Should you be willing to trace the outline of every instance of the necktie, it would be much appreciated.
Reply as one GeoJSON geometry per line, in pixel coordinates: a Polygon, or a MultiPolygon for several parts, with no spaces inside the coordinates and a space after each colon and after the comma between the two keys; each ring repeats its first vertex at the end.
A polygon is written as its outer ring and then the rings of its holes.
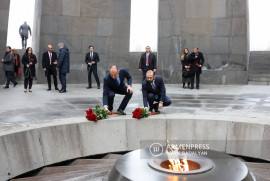
{"type": "Polygon", "coordinates": [[[91,52],[91,58],[93,58],[93,52],[91,52]]]}
{"type": "Polygon", "coordinates": [[[155,91],[156,89],[156,87],[154,81],[152,83],[152,87],[155,91]]]}
{"type": "Polygon", "coordinates": [[[51,53],[49,53],[50,57],[50,65],[52,65],[52,57],[51,53]]]}
{"type": "Polygon", "coordinates": [[[147,57],[146,66],[149,66],[149,54],[147,54],[147,57]]]}
{"type": "Polygon", "coordinates": [[[118,76],[116,79],[117,86],[121,85],[120,84],[119,79],[118,81],[118,76]]]}

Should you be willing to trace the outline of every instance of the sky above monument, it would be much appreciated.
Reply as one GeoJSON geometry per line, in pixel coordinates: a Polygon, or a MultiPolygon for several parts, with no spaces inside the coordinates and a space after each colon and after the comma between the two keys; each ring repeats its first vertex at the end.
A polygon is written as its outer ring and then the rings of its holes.
{"type": "MultiPolygon", "coordinates": [[[[22,47],[21,38],[19,34],[19,27],[26,21],[29,26],[30,26],[32,31],[33,31],[33,23],[35,4],[35,0],[10,0],[9,22],[8,25],[7,44],[7,45],[12,47],[13,48],[21,49],[22,47]]],[[[32,42],[32,36],[29,36],[27,43],[27,46],[31,46],[32,42]]]]}
{"type": "Polygon", "coordinates": [[[270,51],[270,40],[269,36],[270,28],[270,10],[269,12],[270,5],[270,1],[268,0],[249,0],[249,24],[250,30],[250,50],[253,51],[270,51]]]}
{"type": "Polygon", "coordinates": [[[131,0],[131,16],[130,37],[130,52],[141,52],[145,51],[145,46],[150,46],[153,52],[157,52],[158,30],[158,0],[131,0]]]}

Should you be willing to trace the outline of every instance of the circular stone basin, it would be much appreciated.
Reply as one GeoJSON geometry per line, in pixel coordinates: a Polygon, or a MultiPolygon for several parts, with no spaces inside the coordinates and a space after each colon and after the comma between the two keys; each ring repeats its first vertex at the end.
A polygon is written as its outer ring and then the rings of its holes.
{"type": "MultiPolygon", "coordinates": [[[[157,170],[164,172],[175,174],[184,174],[182,175],[189,174],[196,174],[205,172],[211,170],[214,166],[214,165],[213,161],[205,157],[196,155],[189,155],[187,156],[187,160],[189,167],[189,171],[177,171],[169,169],[170,162],[169,162],[167,154],[163,154],[157,157],[152,157],[152,158],[148,160],[148,165],[157,170]]],[[[179,155],[178,158],[181,159],[185,158],[184,155],[179,155]]]]}

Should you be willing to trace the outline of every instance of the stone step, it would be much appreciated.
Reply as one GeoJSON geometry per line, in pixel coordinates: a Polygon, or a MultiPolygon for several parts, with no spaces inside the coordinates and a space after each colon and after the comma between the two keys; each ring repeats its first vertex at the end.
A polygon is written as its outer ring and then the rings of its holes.
{"type": "Polygon", "coordinates": [[[73,171],[84,171],[88,170],[89,172],[93,172],[106,171],[111,170],[114,164],[108,163],[110,164],[93,165],[87,166],[89,165],[80,165],[66,166],[48,167],[43,168],[36,176],[50,175],[55,174],[67,173],[73,171]]]}
{"type": "Polygon", "coordinates": [[[270,78],[270,73],[266,74],[262,73],[263,74],[255,73],[249,73],[249,75],[248,73],[249,77],[256,78],[270,78]]]}
{"type": "Polygon", "coordinates": [[[255,70],[249,69],[248,72],[251,73],[262,74],[266,74],[270,73],[270,70],[255,70]]]}
{"type": "Polygon", "coordinates": [[[74,165],[90,165],[105,164],[114,164],[116,161],[116,159],[78,159],[76,160],[70,164],[69,165],[69,166],[74,165]]]}
{"type": "Polygon", "coordinates": [[[260,64],[250,64],[249,66],[249,70],[269,70],[270,73],[270,65],[260,64]]]}
{"type": "Polygon", "coordinates": [[[249,77],[248,80],[250,81],[263,82],[270,82],[270,78],[254,77],[249,77]]]}
{"type": "Polygon", "coordinates": [[[266,85],[264,86],[270,85],[270,82],[262,82],[252,81],[248,81],[248,85],[266,85]]]}
{"type": "Polygon", "coordinates": [[[65,173],[46,175],[38,176],[23,178],[16,179],[12,179],[12,181],[62,181],[69,180],[67,181],[77,180],[75,181],[84,180],[101,180],[107,176],[109,172],[109,170],[107,170],[96,172],[89,172],[88,170],[84,170],[82,171],[73,171],[65,173]]]}
{"type": "Polygon", "coordinates": [[[102,158],[104,159],[117,159],[123,155],[120,154],[107,154],[107,155],[102,158]]]}
{"type": "Polygon", "coordinates": [[[270,163],[255,163],[245,162],[245,163],[249,170],[256,179],[256,181],[270,181],[270,163]]]}

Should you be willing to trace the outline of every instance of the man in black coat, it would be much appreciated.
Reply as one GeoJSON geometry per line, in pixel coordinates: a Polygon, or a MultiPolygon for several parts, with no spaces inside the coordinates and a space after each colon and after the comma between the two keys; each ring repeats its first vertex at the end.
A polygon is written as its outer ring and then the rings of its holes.
{"type": "Polygon", "coordinates": [[[155,76],[153,71],[152,70],[148,70],[146,74],[146,78],[143,82],[142,85],[143,101],[145,109],[148,107],[148,104],[149,104],[149,111],[152,112],[153,112],[153,108],[155,112],[159,112],[158,108],[159,109],[161,109],[165,106],[169,106],[171,103],[171,101],[167,95],[166,97],[166,89],[163,80],[164,79],[160,76],[155,76]]]}
{"type": "Polygon", "coordinates": [[[191,77],[191,89],[195,88],[194,87],[194,79],[196,75],[196,89],[199,89],[200,79],[200,74],[202,73],[202,69],[201,68],[203,67],[204,61],[204,57],[202,53],[197,50],[199,50],[198,48],[194,48],[193,52],[190,54],[189,59],[191,66],[191,71],[190,69],[191,77]]]}
{"type": "Polygon", "coordinates": [[[155,54],[151,53],[151,49],[150,46],[147,46],[146,48],[146,52],[141,55],[139,66],[139,71],[141,71],[143,76],[143,81],[146,77],[146,72],[149,70],[154,70],[152,71],[156,72],[156,58],[155,54]]]}
{"type": "Polygon", "coordinates": [[[94,46],[90,45],[89,47],[89,51],[90,52],[86,53],[85,61],[87,65],[88,75],[88,85],[87,89],[88,89],[92,88],[92,84],[90,83],[92,83],[91,78],[92,72],[93,72],[95,79],[97,83],[97,88],[100,89],[100,83],[99,78],[97,72],[97,63],[100,61],[99,56],[97,52],[94,52],[94,46]]]}
{"type": "Polygon", "coordinates": [[[104,79],[103,94],[103,102],[104,108],[110,111],[114,110],[113,109],[113,106],[115,94],[120,94],[125,96],[120,105],[117,111],[122,115],[126,115],[126,113],[124,113],[124,111],[127,105],[133,94],[132,83],[132,78],[130,74],[123,68],[119,68],[115,65],[114,65],[110,67],[110,72],[106,75],[104,79]],[[128,87],[124,82],[125,78],[126,80],[127,78],[128,87]]]}
{"type": "Polygon", "coordinates": [[[53,51],[52,45],[48,45],[48,51],[47,51],[43,53],[42,61],[42,65],[44,72],[45,70],[45,75],[47,78],[48,85],[48,89],[46,90],[50,91],[51,89],[51,75],[53,76],[54,82],[55,90],[59,90],[57,84],[57,73],[56,69],[57,61],[57,54],[53,51]]]}

